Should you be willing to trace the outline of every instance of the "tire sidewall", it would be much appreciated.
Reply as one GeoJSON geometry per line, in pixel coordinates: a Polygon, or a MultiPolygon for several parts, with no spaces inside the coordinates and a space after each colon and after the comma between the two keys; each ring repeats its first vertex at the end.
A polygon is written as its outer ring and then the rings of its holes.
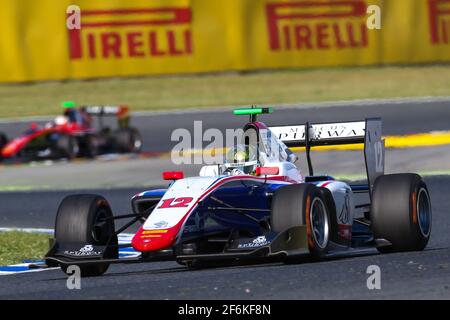
{"type": "Polygon", "coordinates": [[[329,244],[331,236],[330,234],[331,228],[330,211],[322,194],[318,188],[314,186],[311,190],[310,194],[306,195],[305,207],[303,211],[304,219],[305,223],[307,227],[308,245],[311,256],[316,259],[320,259],[324,257],[328,252],[329,244]],[[321,247],[317,241],[313,231],[313,223],[312,219],[313,211],[313,207],[314,203],[320,203],[319,205],[323,206],[323,210],[325,211],[326,227],[325,235],[324,235],[327,239],[325,243],[321,247]],[[308,197],[311,199],[308,201],[308,197]]]}

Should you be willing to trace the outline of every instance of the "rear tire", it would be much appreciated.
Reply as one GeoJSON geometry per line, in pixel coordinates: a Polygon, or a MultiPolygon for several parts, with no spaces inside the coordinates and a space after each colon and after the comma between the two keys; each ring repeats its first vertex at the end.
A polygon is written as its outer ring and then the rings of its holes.
{"type": "Polygon", "coordinates": [[[115,132],[114,135],[115,146],[118,152],[125,153],[139,153],[142,149],[142,144],[143,144],[141,136],[138,130],[134,128],[130,128],[126,129],[120,129],[115,132]]]}
{"type": "Polygon", "coordinates": [[[391,246],[377,248],[381,253],[409,251],[420,251],[424,249],[428,243],[431,232],[432,217],[431,202],[427,187],[420,176],[416,174],[393,174],[379,177],[375,182],[371,209],[371,226],[375,239],[385,239],[391,242],[391,246]]]}
{"type": "Polygon", "coordinates": [[[76,138],[68,135],[63,134],[61,135],[60,135],[56,142],[56,152],[59,157],[62,157],[70,159],[74,159],[78,155],[79,151],[79,144],[76,138]]]}
{"type": "Polygon", "coordinates": [[[88,158],[93,159],[91,158],[95,158],[98,155],[99,151],[99,140],[97,136],[93,134],[89,134],[84,137],[82,141],[82,154],[88,158]]]}
{"type": "MultiPolygon", "coordinates": [[[[274,195],[272,201],[272,218],[271,223],[273,231],[278,232],[282,232],[289,228],[306,225],[308,245],[311,257],[316,260],[320,260],[327,254],[329,244],[331,228],[330,211],[326,204],[326,201],[320,189],[313,185],[307,184],[296,184],[283,187],[277,190],[274,195]]],[[[292,259],[288,258],[285,262],[292,262],[292,259]]]]}
{"type": "MultiPolygon", "coordinates": [[[[65,198],[61,203],[58,209],[55,228],[55,237],[56,243],[79,243],[80,247],[87,244],[96,245],[111,245],[106,251],[103,257],[112,259],[118,257],[117,239],[117,235],[114,235],[115,229],[114,224],[114,220],[110,219],[102,222],[101,219],[112,217],[112,212],[108,203],[102,196],[86,194],[81,195],[72,195],[65,198]]],[[[94,276],[98,276],[107,271],[109,264],[102,264],[92,265],[79,265],[82,277],[94,276]]],[[[66,272],[68,266],[61,266],[62,270],[66,272]]]]}

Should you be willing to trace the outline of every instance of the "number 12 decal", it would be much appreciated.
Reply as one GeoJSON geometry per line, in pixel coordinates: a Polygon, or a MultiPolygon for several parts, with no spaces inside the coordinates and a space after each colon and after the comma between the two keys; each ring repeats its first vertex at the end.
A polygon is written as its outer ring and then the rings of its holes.
{"type": "Polygon", "coordinates": [[[379,141],[374,144],[375,156],[375,171],[378,173],[382,173],[384,172],[383,153],[383,143],[380,141],[379,141]]]}
{"type": "Polygon", "coordinates": [[[162,199],[162,204],[156,209],[160,209],[177,208],[188,207],[189,205],[193,200],[193,198],[191,197],[180,197],[178,198],[171,198],[163,200],[162,199]]]}

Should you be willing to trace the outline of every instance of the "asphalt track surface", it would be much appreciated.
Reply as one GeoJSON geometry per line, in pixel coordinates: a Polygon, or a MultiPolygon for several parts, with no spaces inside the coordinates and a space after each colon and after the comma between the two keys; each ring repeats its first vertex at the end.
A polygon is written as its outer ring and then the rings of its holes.
{"type": "MultiPolygon", "coordinates": [[[[329,122],[361,120],[373,117],[381,117],[383,121],[383,135],[400,135],[427,132],[438,130],[450,130],[450,101],[431,100],[426,102],[395,102],[379,104],[361,102],[361,105],[341,106],[299,107],[292,106],[276,108],[273,114],[260,116],[260,119],[268,125],[302,124],[307,121],[314,122],[329,122]]],[[[211,128],[216,128],[221,130],[241,128],[247,121],[247,116],[232,116],[232,107],[214,110],[201,110],[194,112],[182,112],[158,113],[136,116],[131,119],[131,124],[140,130],[144,139],[143,151],[160,152],[170,151],[177,142],[171,141],[171,134],[175,129],[184,128],[193,131],[194,121],[202,121],[203,130],[211,128]]],[[[11,123],[0,123],[0,131],[7,133],[8,137],[14,137],[21,133],[29,126],[29,122],[13,122],[11,123]]]]}
{"type": "MultiPolygon", "coordinates": [[[[198,270],[189,270],[173,262],[163,262],[127,265],[113,265],[103,277],[81,279],[81,290],[67,290],[66,285],[67,277],[59,270],[51,270],[33,273],[2,276],[0,283],[0,299],[199,299],[387,299],[450,299],[450,221],[449,217],[450,199],[450,176],[425,178],[432,198],[433,216],[433,229],[431,239],[425,251],[381,255],[372,250],[362,255],[336,258],[321,262],[312,262],[307,259],[296,265],[285,265],[278,262],[222,267],[198,270]],[[366,270],[369,265],[378,265],[381,269],[381,290],[368,290],[366,285],[367,277],[366,270]]],[[[33,200],[27,201],[31,206],[37,202],[41,203],[34,209],[34,214],[41,222],[39,226],[52,228],[55,211],[55,201],[63,197],[64,193],[52,192],[30,193],[33,200]]],[[[0,199],[7,212],[11,212],[8,219],[15,219],[18,224],[26,195],[20,193],[10,196],[18,201],[10,201],[2,195],[0,199]]],[[[118,190],[102,192],[111,200],[113,207],[117,210],[125,209],[124,203],[128,203],[128,198],[135,190],[118,190]]],[[[21,226],[29,226],[27,218],[22,220],[21,226]]]]}

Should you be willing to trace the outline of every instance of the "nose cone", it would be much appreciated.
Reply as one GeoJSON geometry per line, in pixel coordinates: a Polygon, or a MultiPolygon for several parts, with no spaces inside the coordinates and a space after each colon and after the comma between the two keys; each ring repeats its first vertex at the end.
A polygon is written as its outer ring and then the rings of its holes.
{"type": "Polygon", "coordinates": [[[2,149],[1,150],[1,155],[4,159],[5,158],[11,157],[16,153],[17,149],[14,143],[9,143],[2,149]]]}
{"type": "Polygon", "coordinates": [[[135,235],[132,240],[132,245],[135,250],[142,252],[153,251],[157,251],[169,248],[174,244],[177,235],[180,229],[180,224],[169,229],[159,229],[145,230],[142,226],[139,230],[135,235]]]}

